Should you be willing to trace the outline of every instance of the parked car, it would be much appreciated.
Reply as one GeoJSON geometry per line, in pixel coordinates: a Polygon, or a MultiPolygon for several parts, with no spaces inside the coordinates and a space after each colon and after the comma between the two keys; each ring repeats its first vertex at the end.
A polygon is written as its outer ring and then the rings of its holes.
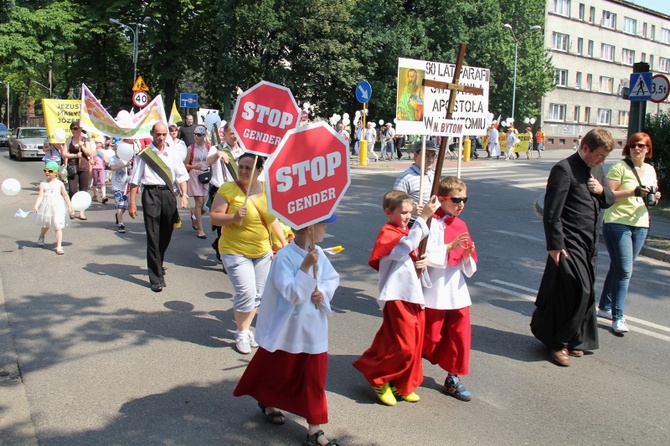
{"type": "Polygon", "coordinates": [[[4,123],[0,123],[0,146],[3,146],[8,147],[9,145],[9,130],[4,123]]]}
{"type": "Polygon", "coordinates": [[[11,133],[9,139],[9,157],[21,160],[28,158],[40,159],[44,156],[43,147],[44,141],[47,136],[47,132],[45,127],[16,127],[11,133]]]}

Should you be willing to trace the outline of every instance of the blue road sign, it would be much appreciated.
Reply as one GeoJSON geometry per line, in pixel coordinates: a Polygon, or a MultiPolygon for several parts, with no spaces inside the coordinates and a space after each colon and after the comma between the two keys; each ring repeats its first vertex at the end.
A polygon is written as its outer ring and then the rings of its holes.
{"type": "Polygon", "coordinates": [[[652,76],[652,72],[639,72],[637,73],[631,73],[630,80],[629,100],[634,101],[646,101],[651,100],[652,76]]]}
{"type": "Polygon", "coordinates": [[[371,86],[367,80],[363,80],[358,83],[356,90],[356,96],[357,100],[361,103],[366,103],[369,101],[372,94],[372,90],[371,86]]]}
{"type": "Polygon", "coordinates": [[[191,93],[180,93],[180,103],[179,107],[184,108],[198,108],[198,95],[191,93]]]}

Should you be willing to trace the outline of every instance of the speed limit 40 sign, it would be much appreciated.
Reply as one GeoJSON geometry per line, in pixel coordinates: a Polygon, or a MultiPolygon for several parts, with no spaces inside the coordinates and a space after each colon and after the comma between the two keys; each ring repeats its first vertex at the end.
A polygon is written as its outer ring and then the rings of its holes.
{"type": "Polygon", "coordinates": [[[140,108],[142,108],[148,105],[150,99],[148,94],[144,91],[134,91],[132,97],[132,101],[134,105],[140,108]]]}
{"type": "Polygon", "coordinates": [[[662,102],[666,100],[669,94],[670,90],[670,84],[668,78],[662,74],[657,74],[652,77],[651,96],[651,101],[658,103],[662,102]]]}

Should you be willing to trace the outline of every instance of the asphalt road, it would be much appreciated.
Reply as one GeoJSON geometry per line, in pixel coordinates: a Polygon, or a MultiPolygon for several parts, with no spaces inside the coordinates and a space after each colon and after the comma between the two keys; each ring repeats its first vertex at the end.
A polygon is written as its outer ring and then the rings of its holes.
{"type": "MultiPolygon", "coordinates": [[[[142,220],[128,222],[126,235],[115,233],[112,206],[92,205],[86,222],[75,220],[64,232],[64,257],[53,253],[53,233],[48,233],[46,249],[36,248],[38,228],[26,220],[12,217],[18,208],[31,209],[42,174],[40,162],[10,162],[4,149],[0,154],[0,178],[16,177],[24,188],[16,197],[0,196],[0,366],[11,374],[0,378],[0,445],[298,445],[305,436],[304,420],[290,415],[282,428],[266,424],[251,398],[233,398],[232,390],[250,358],[233,350],[232,287],[216,262],[208,240],[199,240],[188,226],[176,231],[167,258],[167,289],[157,294],[148,290],[142,220]]],[[[395,162],[352,170],[352,186],[338,208],[339,221],[329,226],[323,246],[344,245],[345,251],[331,260],[343,279],[332,306],[328,391],[330,421],[324,431],[345,445],[400,445],[415,444],[484,445],[667,444],[670,391],[670,309],[667,290],[670,265],[643,257],[636,263],[626,313],[632,332],[622,337],[614,336],[607,323],[600,323],[601,348],[592,355],[573,359],[573,366],[563,369],[549,362],[544,347],[531,336],[528,326],[546,255],[541,221],[532,204],[542,191],[553,158],[547,153],[545,159],[526,162],[478,161],[462,169],[470,197],[464,215],[479,250],[479,270],[468,282],[472,298],[473,345],[470,375],[462,378],[474,397],[468,404],[439,393],[445,372],[426,363],[420,403],[383,407],[352,363],[369,345],[382,319],[376,304],[377,277],[366,262],[375,236],[384,219],[379,202],[405,163],[395,162]]],[[[600,291],[608,259],[602,244],[597,287],[600,291]]],[[[453,162],[446,162],[447,173],[455,173],[453,162]]]]}

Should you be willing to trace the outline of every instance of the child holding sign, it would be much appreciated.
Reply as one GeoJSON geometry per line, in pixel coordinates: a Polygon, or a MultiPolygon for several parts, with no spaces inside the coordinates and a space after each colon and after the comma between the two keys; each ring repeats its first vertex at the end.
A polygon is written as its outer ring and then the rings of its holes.
{"type": "Polygon", "coordinates": [[[328,413],[325,386],[328,358],[328,319],[332,314],[330,303],[339,284],[339,277],[321,248],[313,244],[323,240],[327,223],[335,221],[336,215],[328,219],[303,229],[295,230],[295,236],[292,242],[278,252],[272,263],[260,304],[255,338],[260,347],[250,362],[233,392],[235,396],[249,395],[256,399],[265,419],[272,424],[284,424],[285,418],[280,409],[291,412],[306,418],[308,425],[308,434],[303,444],[309,446],[326,445],[337,446],[336,440],[327,440],[320,426],[328,422],[328,413]]]}

